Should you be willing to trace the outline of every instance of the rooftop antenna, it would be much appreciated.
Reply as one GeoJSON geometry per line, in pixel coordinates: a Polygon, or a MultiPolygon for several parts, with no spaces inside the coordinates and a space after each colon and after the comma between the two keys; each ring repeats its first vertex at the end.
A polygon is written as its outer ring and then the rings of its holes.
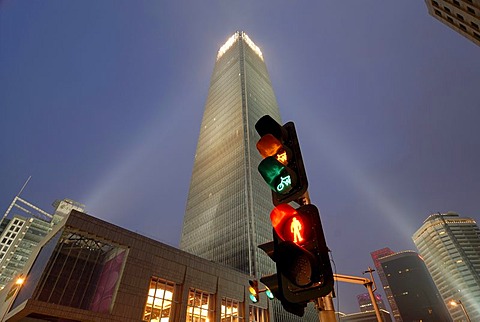
{"type": "Polygon", "coordinates": [[[30,175],[20,190],[16,196],[17,197],[21,196],[20,195],[23,191],[27,185],[30,179],[31,179],[31,175],[30,175]]]}

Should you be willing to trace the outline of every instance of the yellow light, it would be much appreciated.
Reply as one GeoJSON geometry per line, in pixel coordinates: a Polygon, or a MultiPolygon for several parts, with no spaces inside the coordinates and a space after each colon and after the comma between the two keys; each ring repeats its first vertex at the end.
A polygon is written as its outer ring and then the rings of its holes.
{"type": "Polygon", "coordinates": [[[17,285],[22,285],[24,283],[25,279],[26,278],[20,277],[15,281],[16,286],[17,285]]]}
{"type": "Polygon", "coordinates": [[[257,294],[256,289],[251,286],[249,287],[249,291],[252,295],[256,296],[257,294]]]}
{"type": "Polygon", "coordinates": [[[287,164],[287,155],[286,151],[282,151],[284,152],[282,153],[277,154],[277,157],[276,157],[279,162],[285,165],[287,164]]]}
{"type": "Polygon", "coordinates": [[[459,305],[458,304],[455,300],[451,300],[450,303],[450,305],[455,306],[459,305]]]}

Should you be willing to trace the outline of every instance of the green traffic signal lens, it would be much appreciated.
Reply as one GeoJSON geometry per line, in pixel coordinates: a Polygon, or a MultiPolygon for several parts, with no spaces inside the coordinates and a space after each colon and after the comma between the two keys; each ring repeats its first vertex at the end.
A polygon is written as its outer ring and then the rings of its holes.
{"type": "Polygon", "coordinates": [[[259,164],[258,169],[260,173],[266,182],[274,192],[281,194],[287,194],[292,188],[296,182],[296,178],[293,172],[292,172],[274,157],[267,157],[259,164]]]}
{"type": "Polygon", "coordinates": [[[266,288],[265,293],[268,298],[270,299],[274,299],[274,296],[270,289],[267,287],[266,288]]]}

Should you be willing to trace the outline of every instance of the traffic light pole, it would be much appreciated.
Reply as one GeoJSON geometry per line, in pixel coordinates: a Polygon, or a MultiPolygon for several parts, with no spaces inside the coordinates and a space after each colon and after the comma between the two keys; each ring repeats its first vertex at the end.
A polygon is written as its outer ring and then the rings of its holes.
{"type": "MultiPolygon", "coordinates": [[[[345,275],[338,274],[334,274],[334,280],[338,282],[343,282],[355,284],[359,284],[364,285],[367,289],[373,306],[376,314],[377,320],[379,322],[383,322],[378,305],[375,298],[372,286],[373,285],[373,281],[369,279],[365,278],[345,275]]],[[[325,322],[322,319],[321,322],[325,322]]]]}
{"type": "Polygon", "coordinates": [[[318,298],[314,301],[317,309],[318,311],[319,321],[322,322],[336,322],[336,319],[334,306],[332,294],[331,293],[327,295],[328,296],[318,298]]]}

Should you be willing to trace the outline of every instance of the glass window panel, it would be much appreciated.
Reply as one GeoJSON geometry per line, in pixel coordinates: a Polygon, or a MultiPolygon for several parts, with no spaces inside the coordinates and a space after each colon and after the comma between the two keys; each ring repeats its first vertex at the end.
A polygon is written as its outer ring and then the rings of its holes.
{"type": "Polygon", "coordinates": [[[170,315],[172,311],[173,296],[175,284],[155,277],[151,277],[150,287],[148,293],[147,301],[144,312],[143,321],[149,321],[168,322],[171,317],[170,315]]]}

